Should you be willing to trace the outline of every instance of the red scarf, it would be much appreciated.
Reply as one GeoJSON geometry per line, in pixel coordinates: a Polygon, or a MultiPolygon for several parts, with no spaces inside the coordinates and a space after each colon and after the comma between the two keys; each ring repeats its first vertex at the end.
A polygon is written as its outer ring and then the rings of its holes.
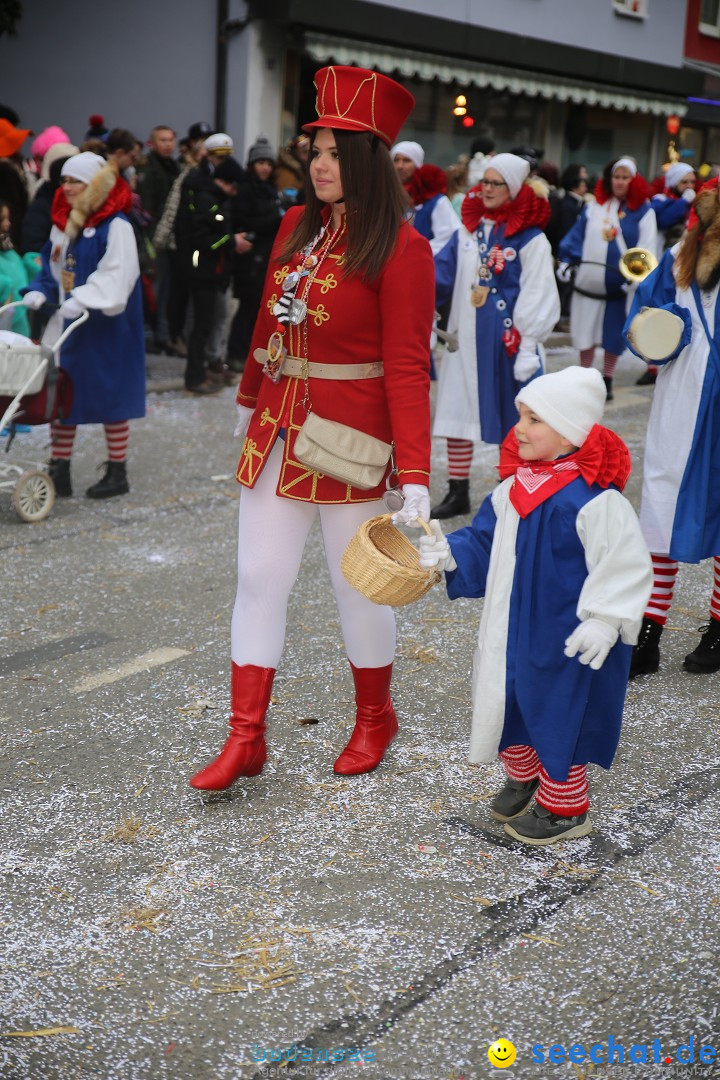
{"type": "MultiPolygon", "coordinates": [[[[644,178],[638,173],[630,181],[624,202],[628,210],[634,211],[640,208],[650,197],[650,189],[644,178]]],[[[602,177],[597,183],[594,194],[598,204],[602,205],[614,196],[605,189],[602,177]]]]}
{"type": "Polygon", "coordinates": [[[421,206],[438,194],[445,194],[447,190],[447,178],[443,170],[436,166],[429,164],[416,169],[412,177],[404,186],[414,206],[421,206]]]}
{"type": "Polygon", "coordinates": [[[517,439],[512,428],[501,445],[498,469],[501,479],[515,475],[515,480],[510,491],[510,501],[521,517],[526,517],[540,504],[580,476],[590,485],[597,484],[604,489],[612,485],[623,491],[631,470],[631,462],[628,448],[621,438],[611,430],[596,424],[591,430],[583,446],[573,453],[553,461],[525,461],[519,456],[517,439]]]}
{"type": "Polygon", "coordinates": [[[461,206],[461,220],[469,232],[475,232],[483,219],[490,219],[498,224],[505,223],[505,239],[530,227],[545,228],[550,218],[551,210],[549,199],[538,196],[529,184],[523,184],[516,197],[493,209],[485,207],[482,195],[482,186],[478,185],[469,191],[461,206]]]}
{"type": "MultiPolygon", "coordinates": [[[[132,193],[127,183],[122,177],[118,177],[114,187],[101,207],[91,214],[84,223],[84,228],[93,227],[112,215],[121,212],[128,214],[132,207],[132,193]]],[[[51,219],[53,224],[64,231],[70,214],[71,208],[64,193],[63,188],[59,187],[54,196],[51,211],[51,219]]]]}

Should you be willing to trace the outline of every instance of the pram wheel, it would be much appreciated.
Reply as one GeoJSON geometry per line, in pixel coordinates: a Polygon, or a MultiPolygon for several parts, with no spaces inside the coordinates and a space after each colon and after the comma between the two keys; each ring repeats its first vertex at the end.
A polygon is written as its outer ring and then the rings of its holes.
{"type": "Polygon", "coordinates": [[[55,502],[55,488],[52,479],[46,472],[39,470],[31,470],[22,474],[17,481],[13,491],[13,502],[18,516],[24,521],[31,523],[38,522],[45,519],[49,514],[55,502]]]}

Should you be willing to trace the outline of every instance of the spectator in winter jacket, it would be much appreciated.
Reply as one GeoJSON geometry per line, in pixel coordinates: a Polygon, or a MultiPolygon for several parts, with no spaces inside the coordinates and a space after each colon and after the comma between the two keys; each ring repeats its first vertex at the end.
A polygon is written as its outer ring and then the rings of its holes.
{"type": "MultiPolygon", "coordinates": [[[[180,172],[180,166],[174,157],[176,146],[176,134],[168,125],[157,125],[150,133],[150,148],[143,167],[138,174],[138,190],[144,209],[157,225],[161,217],[167,198],[175,180],[180,172]]],[[[156,306],[154,331],[155,347],[158,351],[166,351],[169,346],[170,332],[168,322],[168,306],[170,302],[171,260],[167,252],[158,252],[155,270],[155,302],[156,306]]]]}
{"type": "Polygon", "coordinates": [[[27,210],[22,223],[20,249],[22,253],[39,252],[49,238],[52,225],[51,216],[51,206],[56,191],[60,185],[63,166],[68,159],[78,153],[78,148],[69,143],[55,143],[44,156],[41,171],[41,181],[27,210]]]}

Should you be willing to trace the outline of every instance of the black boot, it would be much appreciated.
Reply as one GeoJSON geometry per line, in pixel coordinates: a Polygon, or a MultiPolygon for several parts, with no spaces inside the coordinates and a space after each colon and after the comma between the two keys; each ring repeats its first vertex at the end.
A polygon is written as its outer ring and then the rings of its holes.
{"type": "Polygon", "coordinates": [[[48,464],[48,473],[54,484],[56,495],[59,497],[69,497],[73,494],[71,485],[70,466],[70,461],[63,459],[51,459],[48,464]]]}
{"type": "Polygon", "coordinates": [[[663,628],[660,624],[644,616],[638,641],[633,650],[629,675],[630,680],[639,675],[658,672],[660,659],[659,648],[659,641],[663,628]]]}
{"type": "Polygon", "coordinates": [[[647,386],[655,384],[657,376],[657,371],[649,368],[635,381],[635,386],[647,386]]]}
{"type": "Polygon", "coordinates": [[[720,621],[712,618],[708,624],[699,628],[703,635],[696,649],[685,657],[683,664],[685,670],[695,673],[711,673],[720,669],[720,621]]]}
{"type": "Polygon", "coordinates": [[[613,389],[612,390],[613,382],[612,377],[603,377],[603,381],[605,385],[606,391],[606,401],[610,401],[614,400],[613,389]]]}
{"type": "Polygon", "coordinates": [[[444,519],[470,513],[469,486],[469,479],[464,479],[450,479],[448,492],[442,502],[435,507],[431,509],[431,517],[435,519],[444,519]]]}
{"type": "Polygon", "coordinates": [[[95,499],[102,499],[125,494],[129,492],[129,486],[126,471],[126,462],[117,462],[109,461],[105,463],[106,470],[104,475],[98,482],[87,489],[86,496],[95,499]]]}

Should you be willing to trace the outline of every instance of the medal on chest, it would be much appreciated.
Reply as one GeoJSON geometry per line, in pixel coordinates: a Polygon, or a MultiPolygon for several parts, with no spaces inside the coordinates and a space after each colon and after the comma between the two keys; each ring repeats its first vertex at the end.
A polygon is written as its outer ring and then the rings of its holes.
{"type": "Polygon", "coordinates": [[[61,270],[60,276],[62,289],[67,293],[73,289],[75,282],[75,273],[74,269],[76,264],[74,257],[71,252],[67,253],[64,267],[61,270]]]}
{"type": "Polygon", "coordinates": [[[480,308],[486,303],[490,290],[488,286],[476,284],[471,287],[470,301],[473,307],[480,308]]]}

